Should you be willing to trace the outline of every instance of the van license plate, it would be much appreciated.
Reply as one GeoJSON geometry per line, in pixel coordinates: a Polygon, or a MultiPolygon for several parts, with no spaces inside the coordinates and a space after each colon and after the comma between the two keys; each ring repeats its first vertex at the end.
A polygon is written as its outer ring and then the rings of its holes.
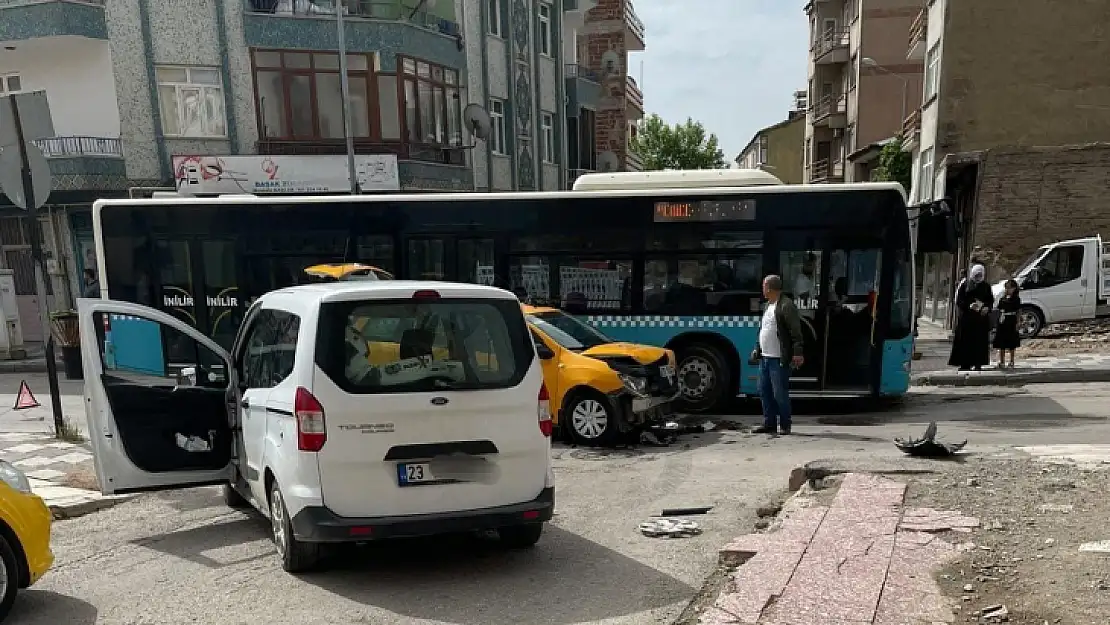
{"type": "Polygon", "coordinates": [[[434,481],[429,464],[425,463],[402,463],[397,465],[399,484],[401,486],[423,483],[434,481]]]}

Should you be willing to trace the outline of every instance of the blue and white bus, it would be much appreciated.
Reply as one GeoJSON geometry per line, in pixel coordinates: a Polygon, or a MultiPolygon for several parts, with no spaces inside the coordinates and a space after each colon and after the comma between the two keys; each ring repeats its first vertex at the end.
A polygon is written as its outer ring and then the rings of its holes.
{"type": "MultiPolygon", "coordinates": [[[[914,285],[911,236],[904,190],[896,183],[785,185],[766,172],[745,170],[589,174],[578,179],[572,192],[412,194],[345,196],[239,196],[99,201],[92,210],[102,296],[152,305],[188,321],[228,346],[248,303],[263,292],[304,281],[306,266],[331,262],[363,262],[405,278],[488,283],[511,289],[531,304],[556,306],[576,315],[601,332],[590,340],[628,341],[670,347],[678,353],[683,409],[693,412],[713,411],[735,395],[757,395],[757,373],[747,359],[756,342],[762,307],[761,278],[779,273],[804,314],[805,364],[791,380],[798,395],[897,397],[907,391],[913,348],[914,285]]],[[[153,340],[142,320],[113,319],[112,343],[117,361],[156,368],[191,361],[175,345],[153,340]]]]}

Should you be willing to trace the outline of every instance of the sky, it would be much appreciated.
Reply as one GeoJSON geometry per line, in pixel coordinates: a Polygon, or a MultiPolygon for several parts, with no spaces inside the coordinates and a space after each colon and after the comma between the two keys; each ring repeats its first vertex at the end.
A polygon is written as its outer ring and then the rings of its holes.
{"type": "Polygon", "coordinates": [[[646,51],[630,54],[629,73],[639,81],[642,74],[646,113],[657,113],[669,123],[683,122],[689,117],[702,122],[708,132],[715,133],[730,165],[759,129],[783,121],[793,106],[793,92],[806,88],[807,24],[802,0],[633,0],[635,9],[645,26],[646,51]]]}

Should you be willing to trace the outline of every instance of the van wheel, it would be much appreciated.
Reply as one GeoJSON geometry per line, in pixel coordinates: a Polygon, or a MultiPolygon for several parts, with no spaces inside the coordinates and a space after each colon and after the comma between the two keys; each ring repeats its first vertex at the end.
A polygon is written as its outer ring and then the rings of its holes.
{"type": "Polygon", "coordinates": [[[1043,316],[1039,310],[1033,306],[1022,306],[1018,312],[1017,327],[1019,337],[1023,339],[1028,339],[1036,337],[1045,325],[1043,316]]]}
{"type": "Polygon", "coordinates": [[[222,488],[222,497],[225,504],[227,506],[234,509],[239,509],[246,508],[250,506],[249,502],[230,484],[225,484],[222,488]]]}
{"type": "Polygon", "coordinates": [[[722,354],[716,348],[703,344],[693,344],[682,349],[678,355],[678,381],[680,392],[678,403],[681,410],[694,413],[706,412],[718,407],[731,384],[731,372],[722,354]]]}
{"type": "Polygon", "coordinates": [[[315,568],[319,561],[319,545],[314,543],[305,543],[298,541],[295,537],[279,486],[275,480],[271,487],[269,501],[272,532],[273,539],[284,570],[291,573],[307,572],[315,568]]]}
{"type": "Polygon", "coordinates": [[[598,393],[590,391],[578,392],[566,408],[564,423],[573,442],[581,445],[592,446],[600,446],[613,444],[619,436],[619,426],[615,412],[610,402],[598,393]]]}
{"type": "Polygon", "coordinates": [[[532,547],[537,543],[541,536],[544,528],[544,523],[531,524],[502,527],[498,531],[500,541],[503,546],[510,549],[524,549],[532,547]]]}
{"type": "Polygon", "coordinates": [[[5,619],[13,607],[20,584],[19,580],[20,574],[18,560],[12,547],[4,537],[0,535],[0,622],[5,619]]]}

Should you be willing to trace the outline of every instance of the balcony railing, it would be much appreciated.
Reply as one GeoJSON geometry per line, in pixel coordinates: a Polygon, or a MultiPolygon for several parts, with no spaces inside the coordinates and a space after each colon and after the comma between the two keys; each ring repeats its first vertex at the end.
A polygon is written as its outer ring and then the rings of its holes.
{"type": "Polygon", "coordinates": [[[575,64],[564,64],[564,76],[567,78],[578,78],[600,84],[600,79],[597,73],[583,66],[575,64]]]}
{"type": "Polygon", "coordinates": [[[819,57],[836,48],[841,47],[848,47],[850,40],[850,31],[847,29],[826,31],[817,37],[811,48],[815,56],[819,57]]]}
{"type": "MultiPolygon", "coordinates": [[[[466,165],[464,146],[449,146],[394,142],[375,142],[356,139],[354,144],[355,154],[396,154],[398,158],[450,165],[466,165]]],[[[279,139],[264,139],[257,142],[257,150],[259,154],[276,155],[339,155],[347,153],[344,140],[313,139],[309,140],[279,139]]]]}
{"type": "Polygon", "coordinates": [[[626,152],[626,169],[630,171],[643,171],[643,162],[639,154],[630,148],[626,152]]]}
{"type": "Polygon", "coordinates": [[[920,109],[914,109],[903,122],[902,135],[903,142],[911,141],[916,138],[921,129],[921,113],[920,109]]]}
{"type": "Polygon", "coordinates": [[[826,182],[843,180],[844,174],[843,161],[830,161],[830,159],[822,159],[813,162],[810,167],[810,182],[826,182]]]}
{"type": "Polygon", "coordinates": [[[636,13],[631,0],[625,0],[624,6],[626,23],[633,34],[637,36],[641,41],[645,41],[645,28],[643,23],[636,13]]]}
{"type": "Polygon", "coordinates": [[[847,110],[847,98],[844,93],[839,95],[825,96],[819,100],[811,109],[814,123],[819,122],[835,114],[845,114],[847,110]]]}
{"type": "Polygon", "coordinates": [[[913,58],[917,56],[923,46],[926,37],[928,21],[928,12],[927,7],[922,9],[912,23],[909,32],[908,41],[907,56],[913,58]]]}
{"type": "MultiPolygon", "coordinates": [[[[461,36],[461,31],[458,23],[444,19],[419,9],[415,14],[398,0],[345,0],[345,15],[354,18],[360,18],[407,22],[451,36],[461,36]]],[[[248,11],[254,13],[301,17],[310,17],[335,15],[335,0],[244,0],[248,11]]]]}
{"type": "Polygon", "coordinates": [[[94,156],[123,158],[121,139],[111,138],[80,136],[68,136],[66,137],[55,137],[33,141],[47,158],[94,156]]]}
{"type": "Polygon", "coordinates": [[[629,103],[642,110],[643,110],[644,106],[643,94],[635,80],[630,76],[626,76],[626,96],[629,103]]]}

